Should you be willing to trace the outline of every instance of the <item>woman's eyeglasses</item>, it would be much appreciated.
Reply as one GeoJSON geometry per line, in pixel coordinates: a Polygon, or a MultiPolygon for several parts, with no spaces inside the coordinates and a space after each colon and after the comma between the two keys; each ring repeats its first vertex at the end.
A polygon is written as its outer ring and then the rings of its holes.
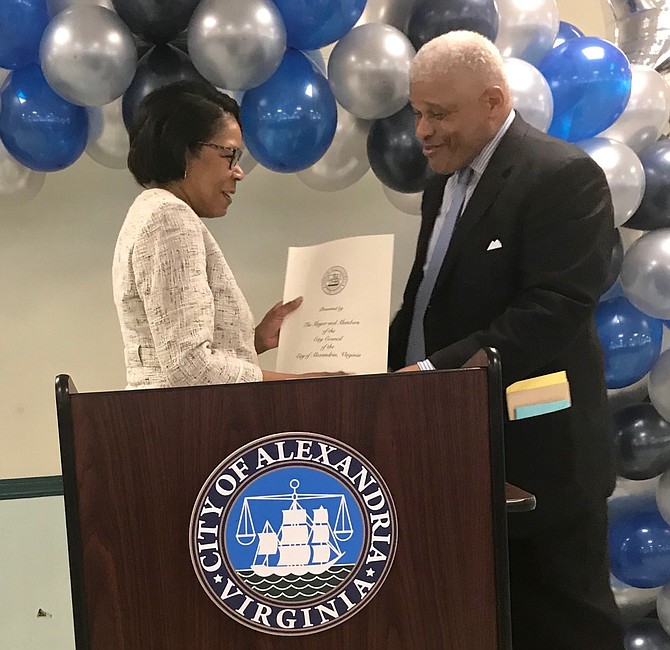
{"type": "Polygon", "coordinates": [[[232,170],[235,166],[239,164],[241,158],[244,151],[240,148],[223,146],[212,142],[197,142],[197,144],[214,148],[219,151],[223,152],[222,157],[223,157],[229,160],[229,168],[232,170]]]}

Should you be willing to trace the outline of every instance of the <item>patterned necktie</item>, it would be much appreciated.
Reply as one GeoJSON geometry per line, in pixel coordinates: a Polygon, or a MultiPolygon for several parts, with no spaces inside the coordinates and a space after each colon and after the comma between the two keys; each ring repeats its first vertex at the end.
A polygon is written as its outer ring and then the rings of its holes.
{"type": "Polygon", "coordinates": [[[456,187],[449,207],[446,213],[429,261],[425,269],[416,297],[413,315],[408,342],[406,358],[406,365],[411,365],[426,358],[426,353],[423,327],[425,314],[440,269],[444,260],[454,229],[463,207],[469,182],[472,176],[473,168],[465,167],[458,172],[456,187]]]}

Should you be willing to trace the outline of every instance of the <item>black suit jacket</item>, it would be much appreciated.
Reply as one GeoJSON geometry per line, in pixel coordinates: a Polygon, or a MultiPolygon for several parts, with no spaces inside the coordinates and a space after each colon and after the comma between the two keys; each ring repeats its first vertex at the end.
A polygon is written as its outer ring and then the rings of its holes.
{"type": "MultiPolygon", "coordinates": [[[[458,368],[482,346],[496,347],[501,355],[504,387],[517,380],[563,370],[567,371],[572,397],[572,408],[540,417],[505,423],[506,480],[535,494],[539,505],[534,513],[510,516],[510,533],[522,535],[540,526],[561,525],[578,510],[586,510],[608,496],[614,487],[602,355],[593,316],[609,264],[613,225],[613,208],[605,176],[596,163],[576,146],[551,138],[525,123],[518,115],[498,145],[454,232],[425,315],[424,328],[428,358],[439,369],[458,368]],[[487,251],[496,239],[502,246],[487,251]]],[[[446,176],[436,178],[424,191],[421,225],[414,264],[406,286],[403,303],[391,326],[389,360],[392,369],[403,368],[414,303],[433,226],[441,203],[446,176]]]]}

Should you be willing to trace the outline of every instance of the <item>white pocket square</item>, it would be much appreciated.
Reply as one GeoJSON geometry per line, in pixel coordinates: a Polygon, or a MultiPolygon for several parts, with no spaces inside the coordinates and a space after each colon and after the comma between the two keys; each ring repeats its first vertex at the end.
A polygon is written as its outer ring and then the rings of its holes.
{"type": "Polygon", "coordinates": [[[502,248],[502,243],[497,239],[491,241],[486,250],[489,251],[502,248]]]}

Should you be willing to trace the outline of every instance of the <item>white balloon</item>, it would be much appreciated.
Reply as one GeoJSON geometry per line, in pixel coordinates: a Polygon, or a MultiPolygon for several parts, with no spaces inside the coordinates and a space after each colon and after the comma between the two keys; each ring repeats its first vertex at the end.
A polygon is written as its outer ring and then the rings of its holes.
{"type": "Polygon", "coordinates": [[[257,160],[252,156],[248,149],[245,149],[239,164],[246,177],[258,164],[257,160]]]}
{"type": "Polygon", "coordinates": [[[392,189],[382,184],[383,191],[386,197],[393,206],[402,212],[406,214],[418,216],[421,214],[421,210],[422,192],[412,193],[402,193],[392,189]]]}
{"type": "Polygon", "coordinates": [[[407,26],[414,2],[409,0],[367,0],[364,11],[354,27],[369,23],[385,23],[391,25],[404,32],[407,26]]]}
{"type": "Polygon", "coordinates": [[[551,125],[553,114],[553,97],[548,83],[541,73],[531,64],[521,59],[511,57],[504,60],[505,71],[513,100],[514,107],[529,124],[546,133],[551,125]]]}
{"type": "Polygon", "coordinates": [[[47,6],[50,17],[53,17],[60,12],[75,6],[86,5],[95,5],[104,7],[112,11],[115,11],[112,0],[47,0],[47,6]]]}
{"type": "Polygon", "coordinates": [[[38,194],[44,183],[46,175],[44,172],[36,172],[24,166],[12,157],[0,140],[0,205],[5,206],[24,204],[38,194]]]}
{"type": "Polygon", "coordinates": [[[122,118],[122,98],[118,98],[112,102],[100,107],[91,107],[87,109],[89,120],[89,136],[86,149],[86,153],[97,162],[106,167],[114,169],[126,169],[129,146],[129,138],[122,118]]]}
{"type": "Polygon", "coordinates": [[[653,406],[665,420],[670,421],[670,349],[662,353],[652,369],[649,376],[649,395],[653,406]]]}
{"type": "Polygon", "coordinates": [[[632,79],[631,93],[630,98],[622,114],[613,124],[601,133],[598,137],[604,137],[624,143],[636,152],[640,151],[657,140],[667,124],[670,113],[670,91],[664,78],[656,70],[640,64],[631,65],[632,79]]]}
{"type": "Polygon", "coordinates": [[[611,574],[610,584],[615,601],[619,609],[624,624],[630,623],[644,617],[653,610],[657,603],[657,599],[661,591],[661,587],[646,589],[641,589],[624,584],[611,574]]]}
{"type": "Polygon", "coordinates": [[[352,185],[363,177],[370,167],[367,152],[367,137],[371,122],[355,117],[337,105],[337,125],[335,135],[330,146],[324,155],[312,166],[297,173],[298,178],[311,188],[322,191],[337,191],[352,185]]]}
{"type": "Polygon", "coordinates": [[[670,634],[670,584],[666,584],[661,590],[656,602],[656,608],[659,621],[667,634],[670,634]]]}
{"type": "Polygon", "coordinates": [[[661,475],[656,489],[655,496],[656,504],[660,513],[666,522],[670,523],[670,471],[666,471],[661,475]]]}
{"type": "Polygon", "coordinates": [[[595,162],[600,166],[605,174],[611,194],[614,207],[614,222],[616,227],[620,226],[628,220],[635,212],[641,203],[646,185],[646,180],[644,168],[636,153],[628,146],[620,142],[600,137],[595,137],[575,143],[592,157],[595,162]]]}
{"type": "Polygon", "coordinates": [[[555,0],[496,0],[499,16],[499,28],[495,43],[503,57],[516,57],[535,65],[540,63],[544,56],[552,49],[559,27],[559,14],[557,5],[555,0]]]}

